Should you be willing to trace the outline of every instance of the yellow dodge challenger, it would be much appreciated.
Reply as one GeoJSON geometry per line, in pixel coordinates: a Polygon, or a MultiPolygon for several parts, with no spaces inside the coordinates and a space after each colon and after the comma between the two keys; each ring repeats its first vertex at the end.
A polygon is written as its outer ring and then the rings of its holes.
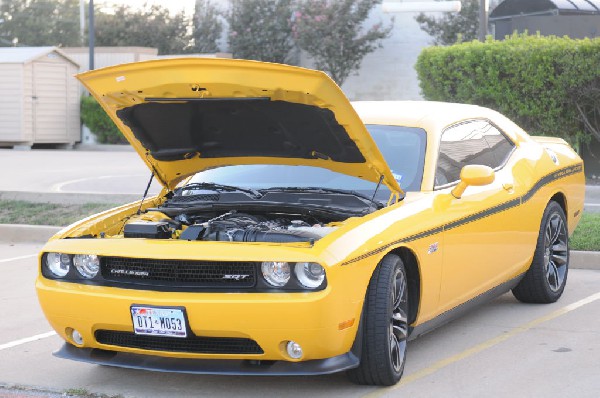
{"type": "Polygon", "coordinates": [[[322,72],[294,67],[249,61],[210,59],[172,59],[122,65],[84,73],[77,77],[100,103],[149,168],[149,175],[164,187],[158,195],[100,213],[63,229],[46,244],[39,256],[38,297],[49,323],[66,342],[54,355],[73,360],[120,367],[203,374],[308,375],[346,371],[350,379],[359,384],[394,385],[403,376],[407,343],[476,305],[511,290],[520,302],[549,303],[560,298],[567,280],[569,257],[568,239],[581,217],[584,200],[583,161],[562,139],[531,136],[498,112],[478,106],[431,102],[349,102],[337,85],[322,72]]]}

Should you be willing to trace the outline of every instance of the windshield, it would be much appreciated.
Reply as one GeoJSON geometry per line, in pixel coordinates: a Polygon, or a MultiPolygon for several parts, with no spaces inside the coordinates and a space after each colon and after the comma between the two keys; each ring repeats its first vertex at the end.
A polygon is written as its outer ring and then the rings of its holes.
{"type": "MultiPolygon", "coordinates": [[[[248,188],[255,190],[282,187],[317,187],[355,191],[372,196],[377,184],[354,177],[334,172],[323,168],[306,166],[272,165],[260,164],[258,165],[242,165],[224,166],[200,172],[193,176],[188,184],[201,183],[213,183],[248,188]]],[[[419,191],[422,179],[426,142],[426,132],[419,128],[396,126],[374,125],[366,125],[369,131],[401,187],[404,191],[419,191]]],[[[389,190],[382,184],[376,198],[380,200],[387,200],[390,194],[389,190]]]]}

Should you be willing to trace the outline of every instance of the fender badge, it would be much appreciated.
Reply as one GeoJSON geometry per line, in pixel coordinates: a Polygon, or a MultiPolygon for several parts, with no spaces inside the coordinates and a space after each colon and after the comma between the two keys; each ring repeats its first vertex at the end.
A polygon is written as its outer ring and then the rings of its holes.
{"type": "Polygon", "coordinates": [[[436,242],[430,245],[428,250],[428,254],[431,254],[437,251],[438,249],[438,242],[436,242]]]}

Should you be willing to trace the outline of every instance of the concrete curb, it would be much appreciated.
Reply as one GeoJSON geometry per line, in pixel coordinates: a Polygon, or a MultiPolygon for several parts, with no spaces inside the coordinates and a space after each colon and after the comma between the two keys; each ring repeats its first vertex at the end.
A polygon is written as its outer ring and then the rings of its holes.
{"type": "Polygon", "coordinates": [[[90,203],[123,204],[133,202],[141,199],[141,194],[137,195],[125,194],[94,194],[72,193],[46,192],[11,191],[0,191],[0,199],[5,200],[16,200],[37,203],[70,204],[85,204],[90,203]]]}
{"type": "MultiPolygon", "coordinates": [[[[28,242],[35,243],[44,243],[52,236],[62,229],[63,227],[28,225],[4,224],[0,224],[0,242],[4,241],[14,243],[28,242]]],[[[600,252],[586,251],[570,251],[570,268],[577,269],[600,270],[600,252]]]]}
{"type": "Polygon", "coordinates": [[[600,252],[588,251],[570,251],[570,260],[569,267],[575,269],[581,269],[600,270],[600,252]]]}
{"type": "Polygon", "coordinates": [[[4,241],[12,243],[22,243],[26,242],[31,243],[45,243],[51,237],[62,229],[64,227],[28,225],[8,224],[0,224],[0,241],[4,241]]]}

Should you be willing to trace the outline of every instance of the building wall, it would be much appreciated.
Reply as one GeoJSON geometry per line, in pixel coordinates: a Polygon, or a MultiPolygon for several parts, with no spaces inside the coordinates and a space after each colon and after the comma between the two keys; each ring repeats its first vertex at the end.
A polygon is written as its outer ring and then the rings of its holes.
{"type": "MultiPolygon", "coordinates": [[[[94,65],[95,69],[121,64],[155,59],[158,53],[157,48],[139,47],[96,47],[94,51],[94,65]]],[[[80,71],[85,71],[89,70],[89,52],[88,47],[67,47],[60,49],[80,65],[80,71]]]]}
{"type": "Polygon", "coordinates": [[[23,116],[22,141],[27,142],[32,142],[33,140],[34,129],[33,112],[34,92],[33,63],[25,63],[22,67],[23,71],[23,78],[22,82],[23,92],[23,116]]]}
{"type": "MultiPolygon", "coordinates": [[[[418,24],[414,19],[417,13],[398,13],[394,15],[395,21],[391,36],[382,42],[383,47],[368,55],[364,58],[357,75],[350,76],[341,87],[351,100],[417,100],[422,99],[415,68],[416,60],[422,49],[430,45],[432,38],[426,33],[421,30],[418,24]]],[[[369,20],[368,25],[383,21],[385,25],[389,23],[390,15],[384,14],[378,8],[369,20]]]]}
{"type": "Polygon", "coordinates": [[[21,141],[23,122],[23,96],[24,96],[22,83],[23,79],[23,68],[22,64],[0,64],[0,142],[21,141]]]}

